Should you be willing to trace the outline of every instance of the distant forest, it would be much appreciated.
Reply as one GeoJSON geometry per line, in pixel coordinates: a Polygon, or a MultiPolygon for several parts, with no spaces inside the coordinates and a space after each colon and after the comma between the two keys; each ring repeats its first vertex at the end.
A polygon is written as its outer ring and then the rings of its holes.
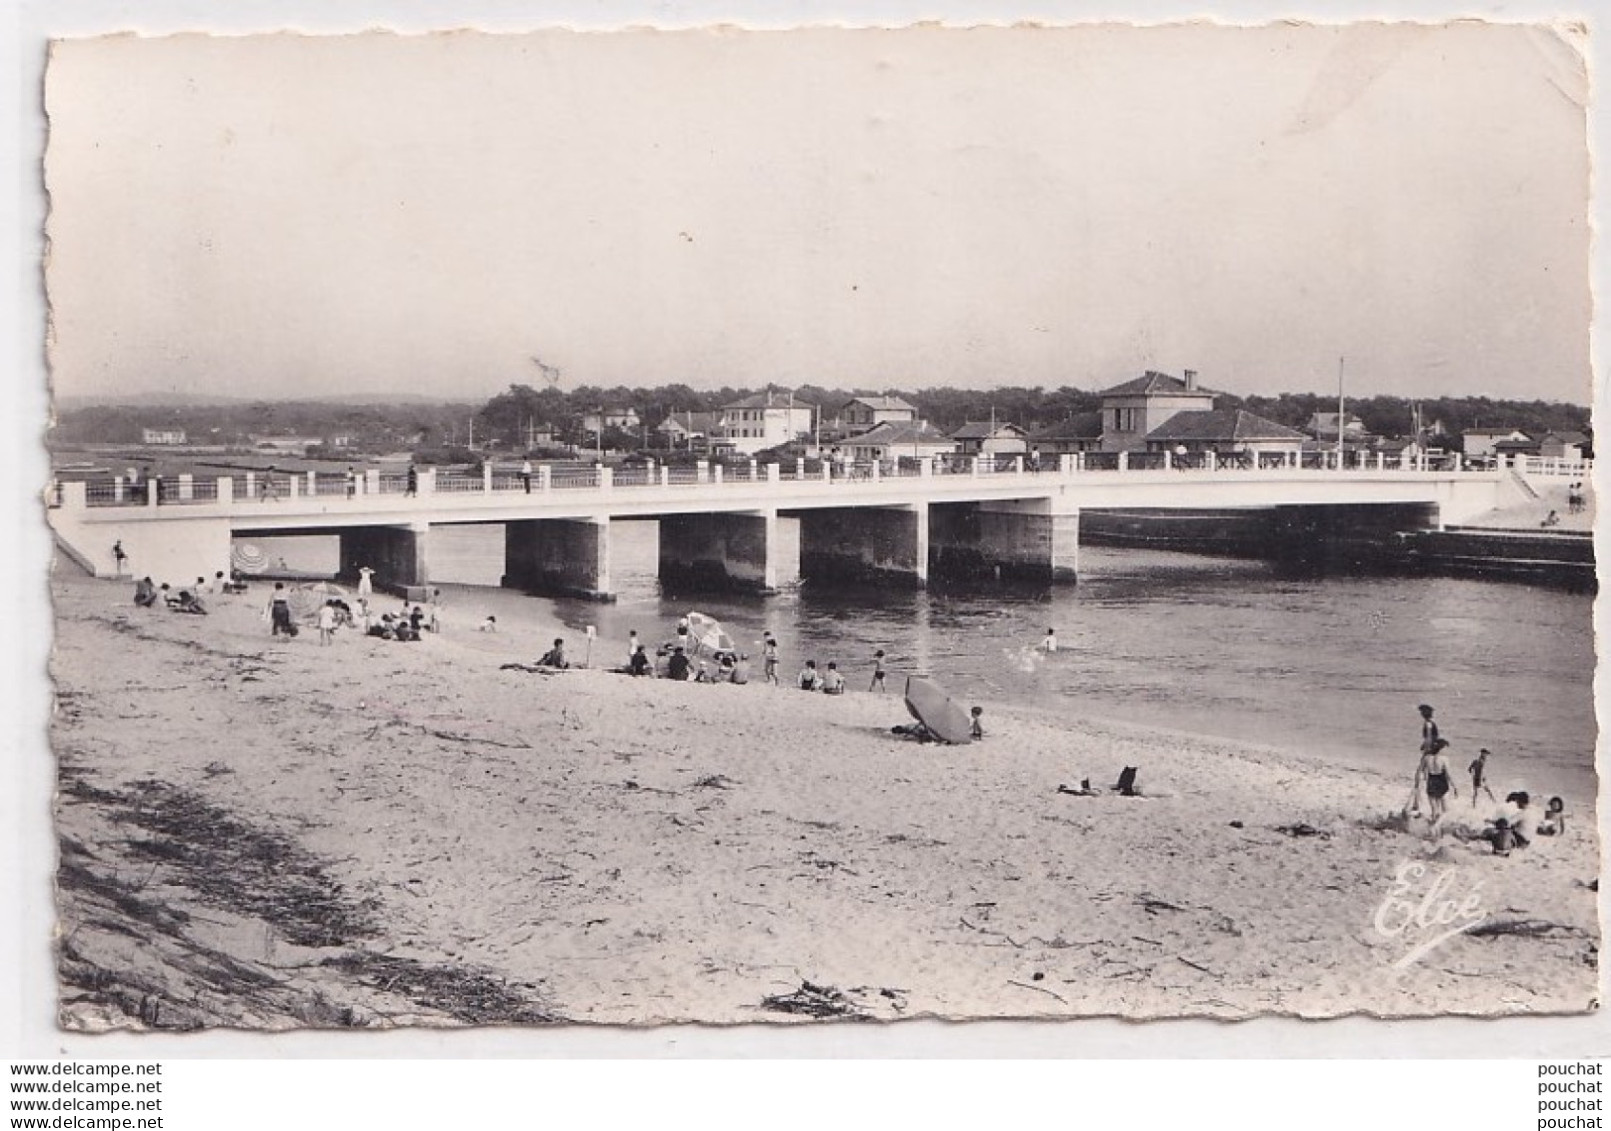
{"type": "MultiPolygon", "coordinates": [[[[471,442],[511,450],[524,449],[529,430],[551,429],[560,442],[592,447],[599,439],[583,428],[583,415],[601,408],[635,408],[642,424],[633,432],[607,431],[602,446],[616,450],[661,445],[654,429],[672,412],[711,412],[761,390],[726,387],[701,392],[683,384],[636,388],[583,386],[570,390],[514,385],[483,403],[338,403],[311,401],[249,401],[196,404],[92,405],[61,410],[51,436],[52,444],[139,444],[145,428],[184,429],[188,443],[248,447],[256,436],[295,436],[336,443],[349,452],[385,452],[406,449],[465,447],[471,442]]],[[[1411,434],[1416,403],[1425,429],[1442,432],[1452,448],[1463,430],[1475,427],[1512,428],[1537,436],[1552,430],[1591,433],[1589,408],[1565,403],[1469,397],[1412,400],[1392,395],[1347,400],[1346,408],[1373,434],[1397,438],[1411,434]]],[[[1065,386],[1053,389],[1005,386],[987,390],[942,387],[882,392],[903,399],[939,430],[949,432],[970,421],[995,419],[1031,430],[1100,408],[1098,393],[1065,386]]],[[[1302,427],[1314,412],[1336,412],[1335,396],[1302,393],[1242,397],[1220,392],[1217,408],[1240,408],[1290,427],[1302,427]]],[[[833,429],[840,408],[855,396],[880,394],[807,385],[792,390],[796,403],[819,406],[823,429],[833,429]]]]}

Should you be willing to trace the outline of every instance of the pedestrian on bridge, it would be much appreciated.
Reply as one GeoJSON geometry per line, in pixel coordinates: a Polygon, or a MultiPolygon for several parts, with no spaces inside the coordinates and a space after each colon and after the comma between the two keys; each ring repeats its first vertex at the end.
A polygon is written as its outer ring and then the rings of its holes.
{"type": "Polygon", "coordinates": [[[405,496],[414,497],[418,495],[418,479],[419,473],[416,465],[411,462],[408,466],[406,476],[405,496]]]}
{"type": "Polygon", "coordinates": [[[520,476],[524,489],[525,493],[530,494],[532,489],[532,482],[533,468],[530,460],[526,459],[522,463],[520,471],[520,476]]]}

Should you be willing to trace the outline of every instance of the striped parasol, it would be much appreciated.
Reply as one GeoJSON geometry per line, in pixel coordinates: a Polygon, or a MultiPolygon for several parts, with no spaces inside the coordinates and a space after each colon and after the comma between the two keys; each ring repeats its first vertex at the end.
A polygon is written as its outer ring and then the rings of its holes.
{"type": "Polygon", "coordinates": [[[246,542],[234,541],[231,548],[231,567],[245,575],[253,575],[260,574],[267,569],[269,562],[268,555],[256,544],[246,542]]]}

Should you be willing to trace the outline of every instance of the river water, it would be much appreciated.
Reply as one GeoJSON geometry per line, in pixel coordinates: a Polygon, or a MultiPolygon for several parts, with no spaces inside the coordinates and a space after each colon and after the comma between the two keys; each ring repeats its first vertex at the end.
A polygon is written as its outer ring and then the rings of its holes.
{"type": "MultiPolygon", "coordinates": [[[[1571,796],[1579,810],[1593,806],[1596,726],[1592,687],[1595,662],[1591,596],[1523,585],[1458,578],[1337,577],[1295,580],[1260,562],[1153,551],[1081,547],[1079,583],[1049,592],[819,592],[806,587],[772,597],[662,598],[656,580],[657,529],[651,521],[612,524],[612,574],[617,603],[554,600],[550,606],[580,637],[589,623],[597,628],[602,662],[621,662],[629,629],[651,644],[670,635],[678,616],[692,607],[722,620],[742,648],[769,629],[779,637],[783,676],[790,679],[806,659],[836,660],[852,688],[866,688],[874,650],[885,649],[894,693],[908,671],[929,673],[970,704],[1026,704],[1072,717],[1095,716],[1280,747],[1313,758],[1411,775],[1420,736],[1417,703],[1431,703],[1459,768],[1482,746],[1491,748],[1494,785],[1571,796]],[[1049,626],[1056,629],[1060,650],[1051,656],[1035,651],[1049,626]]],[[[453,622],[466,625],[495,610],[503,622],[533,598],[473,587],[496,586],[503,565],[500,527],[434,527],[431,550],[432,581],[452,587],[453,622]]],[[[329,549],[308,555],[312,540],[286,540],[290,564],[322,569],[329,549]]],[[[904,714],[892,701],[891,723],[904,714]]]]}

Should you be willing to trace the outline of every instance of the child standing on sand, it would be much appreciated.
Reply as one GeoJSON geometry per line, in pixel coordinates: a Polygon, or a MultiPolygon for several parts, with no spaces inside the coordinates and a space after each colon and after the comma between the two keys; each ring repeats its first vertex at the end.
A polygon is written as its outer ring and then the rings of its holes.
{"type": "Polygon", "coordinates": [[[778,656],[778,647],[774,636],[768,631],[763,634],[763,680],[776,686],[780,685],[777,674],[778,656]]]}
{"type": "Polygon", "coordinates": [[[875,666],[869,691],[875,691],[882,692],[886,691],[885,680],[886,675],[884,650],[880,649],[875,652],[874,661],[875,666]]]}
{"type": "Polygon", "coordinates": [[[982,707],[978,706],[973,706],[970,711],[971,721],[971,727],[970,731],[972,739],[981,740],[985,737],[982,727],[982,707]]]}
{"type": "Polygon", "coordinates": [[[1490,754],[1488,748],[1481,748],[1477,757],[1468,767],[1472,780],[1472,807],[1476,807],[1479,793],[1486,793],[1491,802],[1497,803],[1497,799],[1486,781],[1486,761],[1490,754]]]}
{"type": "Polygon", "coordinates": [[[336,612],[334,600],[330,598],[319,608],[317,625],[319,632],[321,646],[327,646],[332,642],[334,630],[336,626],[336,612]]]}

